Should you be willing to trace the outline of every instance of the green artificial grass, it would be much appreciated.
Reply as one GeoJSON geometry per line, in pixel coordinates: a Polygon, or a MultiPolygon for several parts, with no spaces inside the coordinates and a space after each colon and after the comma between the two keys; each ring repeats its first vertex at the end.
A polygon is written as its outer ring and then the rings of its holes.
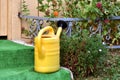
{"type": "Polygon", "coordinates": [[[49,73],[44,74],[46,73],[42,73],[34,72],[33,67],[23,67],[21,68],[7,69],[0,70],[0,80],[71,80],[70,77],[70,73],[67,71],[63,69],[60,69],[59,71],[52,73],[47,74],[49,73]]]}
{"type": "Polygon", "coordinates": [[[33,59],[34,53],[34,48],[30,46],[23,46],[25,45],[15,43],[11,41],[5,40],[0,40],[0,69],[3,68],[11,68],[20,67],[29,66],[33,66],[33,65],[34,57],[33,59]]]}
{"type": "Polygon", "coordinates": [[[34,47],[27,46],[15,43],[11,41],[7,40],[0,40],[0,80],[71,80],[70,73],[70,72],[62,68],[59,70],[55,72],[51,73],[41,73],[35,72],[33,67],[34,65],[34,47]]]}

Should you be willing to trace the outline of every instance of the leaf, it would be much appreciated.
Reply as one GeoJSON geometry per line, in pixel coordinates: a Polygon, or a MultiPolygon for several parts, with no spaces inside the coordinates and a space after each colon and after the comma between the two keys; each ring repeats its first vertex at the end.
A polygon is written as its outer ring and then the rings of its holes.
{"type": "Polygon", "coordinates": [[[47,0],[48,3],[52,1],[53,0],[47,0]]]}
{"type": "Polygon", "coordinates": [[[49,5],[47,4],[45,4],[44,7],[45,11],[48,7],[49,9],[49,5]]]}
{"type": "Polygon", "coordinates": [[[116,38],[115,37],[112,41],[112,44],[118,39],[116,38]]]}
{"type": "Polygon", "coordinates": [[[44,0],[38,0],[38,3],[42,4],[42,1],[44,0]]]}

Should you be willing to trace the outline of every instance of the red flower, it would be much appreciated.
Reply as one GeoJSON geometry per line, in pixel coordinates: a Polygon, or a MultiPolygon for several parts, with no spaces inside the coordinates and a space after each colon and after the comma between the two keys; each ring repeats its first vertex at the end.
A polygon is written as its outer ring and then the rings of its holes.
{"type": "Polygon", "coordinates": [[[106,23],[109,23],[109,21],[110,20],[106,19],[105,18],[104,23],[108,24],[106,23]]]}
{"type": "Polygon", "coordinates": [[[54,11],[53,14],[56,18],[59,14],[59,12],[58,11],[54,11]]]}
{"type": "Polygon", "coordinates": [[[101,9],[102,7],[102,3],[100,2],[99,1],[96,5],[97,8],[101,9]]]}

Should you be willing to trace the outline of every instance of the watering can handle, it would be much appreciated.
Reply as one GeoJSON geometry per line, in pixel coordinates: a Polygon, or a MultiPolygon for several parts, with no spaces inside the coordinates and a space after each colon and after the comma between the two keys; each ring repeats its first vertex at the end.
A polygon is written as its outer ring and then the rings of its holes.
{"type": "Polygon", "coordinates": [[[38,46],[38,51],[40,54],[42,50],[41,43],[41,37],[44,32],[49,31],[48,34],[50,35],[54,35],[54,31],[52,27],[50,26],[48,26],[40,30],[40,33],[39,31],[37,40],[38,46]]]}

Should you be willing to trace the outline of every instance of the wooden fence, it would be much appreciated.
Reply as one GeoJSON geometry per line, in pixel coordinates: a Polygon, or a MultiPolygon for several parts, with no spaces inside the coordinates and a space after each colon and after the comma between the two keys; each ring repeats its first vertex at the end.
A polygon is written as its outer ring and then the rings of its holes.
{"type": "MultiPolygon", "coordinates": [[[[0,0],[0,36],[7,36],[7,39],[12,40],[17,40],[15,39],[20,40],[21,38],[21,27],[24,23],[22,25],[22,23],[18,16],[18,12],[22,11],[21,10],[21,8],[22,0],[0,0]]],[[[30,11],[31,15],[38,16],[38,12],[36,8],[37,4],[38,6],[37,0],[26,0],[26,1],[29,6],[30,11]]]]}

